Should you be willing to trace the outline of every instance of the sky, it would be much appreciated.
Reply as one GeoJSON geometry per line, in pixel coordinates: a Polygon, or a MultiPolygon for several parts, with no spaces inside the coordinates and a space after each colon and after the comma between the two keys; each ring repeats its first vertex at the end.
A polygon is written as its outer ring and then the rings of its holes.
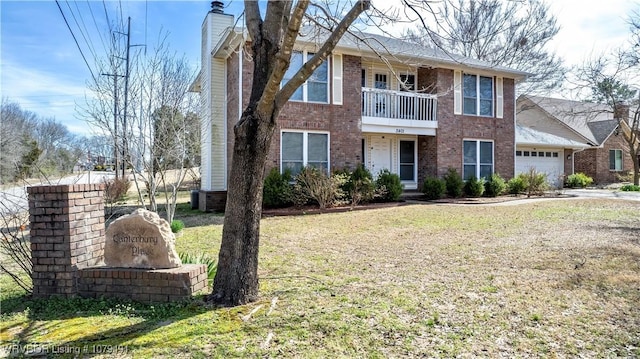
{"type": "MultiPolygon", "coordinates": [[[[117,1],[111,0],[57,1],[12,1],[0,0],[0,93],[2,98],[19,104],[25,110],[31,111],[44,118],[54,118],[65,125],[71,132],[81,135],[91,135],[91,130],[76,108],[86,103],[85,97],[89,94],[86,86],[93,76],[101,76],[94,67],[95,57],[104,57],[105,51],[103,40],[111,22],[119,15],[123,18],[131,17],[131,45],[154,45],[161,31],[167,34],[170,47],[178,54],[185,56],[194,69],[199,69],[200,47],[200,28],[205,15],[210,9],[210,1],[163,1],[155,0],[117,1]]],[[[640,0],[554,0],[548,2],[562,29],[549,46],[569,65],[580,63],[585,57],[611,50],[625,42],[629,36],[628,13],[640,10],[640,0]]],[[[242,12],[242,1],[225,1],[225,12],[236,15],[242,12]]],[[[376,0],[384,4],[390,0],[376,0]]]]}

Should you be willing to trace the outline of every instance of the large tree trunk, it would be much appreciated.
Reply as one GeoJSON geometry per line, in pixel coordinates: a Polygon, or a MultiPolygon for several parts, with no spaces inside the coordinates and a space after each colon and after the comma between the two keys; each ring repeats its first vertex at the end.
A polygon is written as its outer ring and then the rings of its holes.
{"type": "Polygon", "coordinates": [[[211,300],[218,304],[227,305],[239,305],[255,301],[258,295],[258,279],[257,275],[260,223],[262,211],[263,181],[267,155],[274,129],[274,125],[268,125],[271,121],[260,120],[254,108],[250,107],[243,114],[240,126],[235,127],[235,139],[230,177],[229,182],[222,241],[220,250],[219,259],[211,300]]]}
{"type": "Polygon", "coordinates": [[[210,300],[220,305],[239,305],[255,301],[258,295],[258,260],[260,221],[262,212],[263,180],[268,152],[275,128],[276,119],[281,109],[293,93],[329,55],[347,29],[361,12],[369,8],[371,0],[359,0],[334,29],[331,35],[317,52],[285,85],[281,87],[283,76],[289,65],[292,51],[305,12],[310,0],[298,0],[293,8],[293,1],[270,1],[267,6],[265,20],[261,19],[258,4],[252,0],[245,0],[245,16],[252,43],[253,71],[252,87],[249,103],[240,120],[234,127],[235,138],[231,168],[228,184],[224,226],[216,276],[210,300]]]}

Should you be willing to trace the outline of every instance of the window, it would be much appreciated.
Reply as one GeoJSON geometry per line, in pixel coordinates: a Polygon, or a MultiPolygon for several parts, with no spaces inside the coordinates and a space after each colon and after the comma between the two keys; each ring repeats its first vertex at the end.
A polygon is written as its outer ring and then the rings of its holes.
{"type": "Polygon", "coordinates": [[[516,150],[516,156],[522,156],[522,151],[518,150],[517,152],[516,150]]]}
{"type": "Polygon", "coordinates": [[[473,176],[477,178],[489,178],[493,172],[493,142],[488,141],[466,140],[463,143],[463,151],[464,155],[463,160],[463,178],[466,180],[473,176]]]}
{"type": "MultiPolygon", "coordinates": [[[[327,60],[319,66],[307,80],[306,82],[297,89],[289,100],[328,103],[329,90],[328,69],[327,60]]],[[[283,78],[282,84],[286,84],[297,72],[314,54],[305,52],[294,51],[291,56],[290,65],[283,78]]]]}
{"type": "Polygon", "coordinates": [[[612,171],[622,171],[622,150],[616,149],[614,150],[610,150],[609,153],[609,169],[612,171]]]}
{"type": "Polygon", "coordinates": [[[312,166],[328,173],[329,163],[329,135],[326,133],[306,132],[291,132],[283,131],[281,137],[281,162],[282,170],[290,169],[293,176],[297,175],[304,166],[312,166]]]}
{"type": "Polygon", "coordinates": [[[400,179],[403,181],[415,181],[415,147],[415,141],[407,141],[401,140],[399,143],[399,151],[400,159],[399,163],[400,169],[400,179]]]}
{"type": "Polygon", "coordinates": [[[493,116],[493,90],[493,78],[475,75],[465,74],[463,76],[463,113],[467,115],[493,116]]]}

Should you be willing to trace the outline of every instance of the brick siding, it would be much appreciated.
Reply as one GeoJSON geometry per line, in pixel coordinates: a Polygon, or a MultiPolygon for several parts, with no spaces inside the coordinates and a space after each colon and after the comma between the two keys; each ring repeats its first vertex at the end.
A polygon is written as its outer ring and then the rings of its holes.
{"type": "Polygon", "coordinates": [[[575,159],[574,166],[576,173],[581,172],[593,178],[595,184],[606,184],[620,181],[620,176],[625,176],[634,169],[632,159],[628,149],[628,145],[621,134],[617,136],[613,133],[602,146],[601,148],[592,148],[579,152],[575,153],[575,159]],[[613,171],[609,169],[609,151],[614,149],[622,150],[623,156],[623,160],[622,171],[613,171]]]}
{"type": "Polygon", "coordinates": [[[55,296],[72,297],[78,295],[88,297],[112,297],[125,298],[145,302],[164,302],[189,299],[194,292],[206,288],[207,276],[205,265],[185,265],[177,268],[162,270],[148,270],[124,268],[109,268],[103,266],[105,240],[104,203],[104,185],[92,184],[78,184],[74,185],[36,186],[27,188],[29,199],[31,253],[32,265],[33,297],[44,297],[55,296]]]}

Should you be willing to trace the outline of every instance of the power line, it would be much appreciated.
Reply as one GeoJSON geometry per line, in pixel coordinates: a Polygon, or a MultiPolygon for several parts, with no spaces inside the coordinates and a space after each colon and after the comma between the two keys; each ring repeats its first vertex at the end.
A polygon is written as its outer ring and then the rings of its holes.
{"type": "Polygon", "coordinates": [[[71,34],[84,61],[94,80],[94,82],[97,82],[97,80],[79,44],[75,35],[72,30],[60,5],[58,0],[55,0],[55,1],[64,20],[67,27],[71,34]]]}
{"type": "MultiPolygon", "coordinates": [[[[91,3],[87,0],[87,5],[97,31],[97,33],[99,37],[103,47],[104,52],[108,52],[104,39],[100,32],[100,27],[99,27],[95,16],[92,10],[92,8],[91,3]]],[[[107,19],[108,21],[108,16],[107,19]]]]}
{"type": "Polygon", "coordinates": [[[88,30],[86,30],[86,26],[80,10],[76,1],[75,3],[74,1],[78,14],[77,18],[71,7],[68,0],[66,2],[72,17],[88,48],[93,57],[95,63],[97,56],[93,42],[89,34],[88,30]],[[78,16],[80,18],[80,22],[78,21],[78,16]],[[85,30],[83,32],[83,26],[85,30]]]}

